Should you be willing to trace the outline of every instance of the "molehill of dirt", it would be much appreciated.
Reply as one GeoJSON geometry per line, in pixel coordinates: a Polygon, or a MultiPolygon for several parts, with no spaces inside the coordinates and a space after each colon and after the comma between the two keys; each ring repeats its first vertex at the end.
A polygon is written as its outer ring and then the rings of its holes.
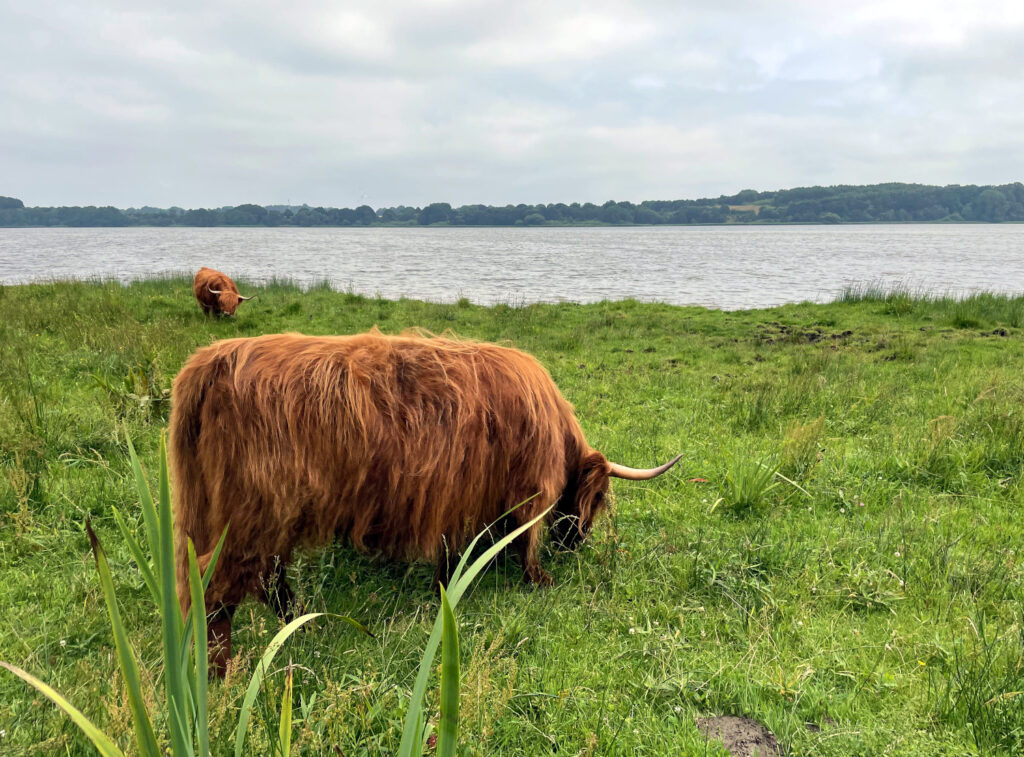
{"type": "Polygon", "coordinates": [[[734,716],[718,716],[716,717],[696,717],[697,728],[709,740],[721,741],[728,752],[734,757],[777,757],[784,753],[775,735],[760,723],[750,718],[734,716]]]}

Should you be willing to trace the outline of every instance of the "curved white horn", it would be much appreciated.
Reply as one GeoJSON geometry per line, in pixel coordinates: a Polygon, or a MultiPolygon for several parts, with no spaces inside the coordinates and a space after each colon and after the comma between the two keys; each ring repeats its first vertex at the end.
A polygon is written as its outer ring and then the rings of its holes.
{"type": "Polygon", "coordinates": [[[221,290],[214,290],[208,286],[208,291],[213,294],[217,295],[221,293],[221,290]]]}
{"type": "Polygon", "coordinates": [[[259,295],[255,295],[247,297],[246,297],[239,295],[239,300],[242,301],[247,301],[253,299],[259,295]]]}
{"type": "Polygon", "coordinates": [[[610,476],[631,480],[648,480],[661,475],[674,466],[684,455],[680,454],[668,462],[658,467],[649,469],[636,469],[610,462],[610,476]]]}

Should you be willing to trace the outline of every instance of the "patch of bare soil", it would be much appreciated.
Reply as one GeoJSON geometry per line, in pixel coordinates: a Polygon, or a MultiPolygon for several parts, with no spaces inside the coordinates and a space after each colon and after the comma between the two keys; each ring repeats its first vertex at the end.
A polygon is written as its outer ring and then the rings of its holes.
{"type": "Polygon", "coordinates": [[[778,322],[770,322],[758,326],[754,333],[756,339],[762,344],[771,345],[781,342],[796,344],[812,344],[823,341],[830,341],[834,343],[844,342],[855,335],[851,329],[840,332],[828,333],[821,328],[802,329],[782,324],[778,322]]]}
{"type": "Polygon", "coordinates": [[[735,757],[777,757],[784,753],[775,735],[762,724],[750,718],[734,716],[719,716],[717,717],[696,717],[697,727],[708,740],[721,741],[728,752],[735,757]]]}

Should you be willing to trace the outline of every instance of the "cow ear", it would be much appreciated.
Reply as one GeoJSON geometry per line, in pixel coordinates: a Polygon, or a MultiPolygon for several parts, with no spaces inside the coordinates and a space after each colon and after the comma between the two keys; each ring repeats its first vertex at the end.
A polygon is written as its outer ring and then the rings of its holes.
{"type": "Polygon", "coordinates": [[[594,516],[606,505],[605,499],[609,482],[610,466],[603,453],[593,451],[584,457],[581,466],[576,494],[576,511],[578,515],[578,525],[581,535],[586,535],[590,530],[594,516]]]}

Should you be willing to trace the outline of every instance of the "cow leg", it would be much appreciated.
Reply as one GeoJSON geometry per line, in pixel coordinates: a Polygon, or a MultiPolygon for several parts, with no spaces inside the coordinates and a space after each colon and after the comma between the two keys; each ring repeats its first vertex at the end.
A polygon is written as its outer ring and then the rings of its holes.
{"type": "Polygon", "coordinates": [[[541,524],[537,523],[526,532],[515,539],[515,544],[518,551],[523,569],[525,581],[543,586],[551,586],[554,582],[553,578],[541,567],[538,556],[541,528],[541,524]]]}
{"type": "Polygon", "coordinates": [[[272,571],[266,587],[266,602],[284,623],[290,623],[294,618],[293,610],[294,606],[294,593],[287,580],[284,566],[279,561],[272,571]]]}
{"type": "Polygon", "coordinates": [[[222,605],[211,614],[208,620],[207,635],[208,669],[210,678],[223,678],[226,671],[227,663],[231,656],[231,628],[232,618],[236,608],[236,605],[222,605]]]}

